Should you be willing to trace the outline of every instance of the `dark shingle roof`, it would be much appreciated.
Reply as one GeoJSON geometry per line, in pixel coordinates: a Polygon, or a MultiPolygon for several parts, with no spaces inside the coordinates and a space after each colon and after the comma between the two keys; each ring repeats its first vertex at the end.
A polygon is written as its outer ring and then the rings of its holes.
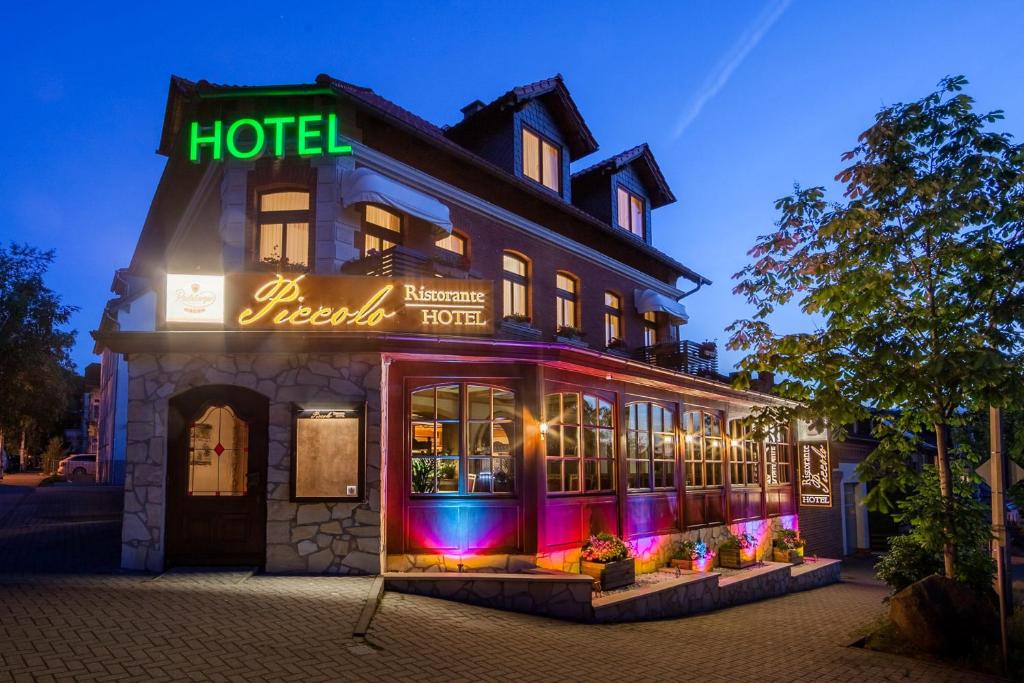
{"type": "Polygon", "coordinates": [[[622,152],[572,174],[572,180],[581,179],[591,174],[616,171],[631,164],[637,164],[637,169],[647,186],[650,196],[652,209],[675,202],[676,198],[669,187],[665,178],[654,158],[653,154],[645,142],[628,150],[622,152]]]}

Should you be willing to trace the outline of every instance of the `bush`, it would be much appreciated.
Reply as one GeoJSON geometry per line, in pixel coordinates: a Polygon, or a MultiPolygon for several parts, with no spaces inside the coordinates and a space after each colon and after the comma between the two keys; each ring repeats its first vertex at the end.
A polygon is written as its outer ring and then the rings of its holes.
{"type": "Polygon", "coordinates": [[[941,573],[943,567],[941,555],[925,549],[913,535],[907,534],[889,538],[889,548],[875,567],[877,577],[889,585],[896,592],[932,574],[941,573]]]}
{"type": "Polygon", "coordinates": [[[54,436],[50,439],[44,452],[41,457],[41,463],[42,471],[47,474],[54,474],[61,460],[68,454],[63,445],[63,440],[59,437],[54,436]]]}
{"type": "Polygon", "coordinates": [[[606,563],[632,558],[632,552],[622,539],[615,535],[607,533],[600,533],[589,537],[582,547],[581,556],[583,560],[606,563]]]}

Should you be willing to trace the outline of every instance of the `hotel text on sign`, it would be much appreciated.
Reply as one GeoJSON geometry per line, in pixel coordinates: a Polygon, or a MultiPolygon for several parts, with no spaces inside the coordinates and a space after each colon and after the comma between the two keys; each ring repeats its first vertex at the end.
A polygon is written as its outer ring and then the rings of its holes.
{"type": "Polygon", "coordinates": [[[397,332],[435,334],[482,335],[493,333],[492,305],[493,285],[490,281],[434,278],[390,278],[351,276],[320,276],[292,273],[234,273],[226,276],[224,327],[246,330],[290,330],[350,332],[397,332]]]}
{"type": "Polygon", "coordinates": [[[831,467],[828,444],[827,440],[820,442],[801,442],[799,446],[799,468],[800,472],[799,485],[800,505],[804,507],[832,507],[831,480],[831,467]]]}

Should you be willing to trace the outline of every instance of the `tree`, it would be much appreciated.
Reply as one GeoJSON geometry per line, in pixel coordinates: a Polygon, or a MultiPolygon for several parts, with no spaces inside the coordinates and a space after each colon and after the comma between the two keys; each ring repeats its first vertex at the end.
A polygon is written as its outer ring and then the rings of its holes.
{"type": "Polygon", "coordinates": [[[68,402],[68,382],[75,368],[69,353],[76,333],[65,328],[76,308],[63,304],[59,296],[45,285],[44,276],[54,260],[54,251],[42,251],[26,245],[12,244],[5,248],[0,247],[0,397],[0,433],[10,435],[37,428],[47,429],[60,417],[68,402]]]}
{"type": "MultiPolygon", "coordinates": [[[[1024,151],[1009,135],[985,129],[1002,117],[1001,112],[975,113],[972,99],[962,92],[966,78],[944,78],[937,91],[917,101],[883,108],[842,161],[851,163],[834,177],[844,188],[843,200],[829,204],[823,187],[800,188],[775,203],[781,215],[774,232],[760,237],[750,253],[754,261],[738,273],[735,290],[756,308],[753,316],[730,325],[730,348],[749,352],[741,363],[740,385],[748,383],[751,371],[769,370],[784,375],[778,392],[804,403],[807,411],[839,425],[858,419],[873,419],[875,432],[883,442],[861,469],[878,479],[872,502],[884,507],[888,496],[917,480],[907,458],[920,433],[934,431],[945,574],[955,576],[956,551],[955,506],[951,467],[950,427],[960,423],[964,410],[1009,394],[1021,348],[1021,237],[1024,212],[1024,151]],[[823,321],[810,333],[775,333],[769,320],[779,307],[793,305],[823,321]]],[[[773,420],[794,410],[776,407],[773,420]]]]}

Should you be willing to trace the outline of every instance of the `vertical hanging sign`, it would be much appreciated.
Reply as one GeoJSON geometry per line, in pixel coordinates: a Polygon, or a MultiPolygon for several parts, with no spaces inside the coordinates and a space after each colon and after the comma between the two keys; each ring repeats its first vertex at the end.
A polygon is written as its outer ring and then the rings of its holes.
{"type": "Polygon", "coordinates": [[[828,441],[809,442],[802,440],[799,444],[799,503],[801,507],[832,507],[831,476],[831,465],[828,441]]]}

